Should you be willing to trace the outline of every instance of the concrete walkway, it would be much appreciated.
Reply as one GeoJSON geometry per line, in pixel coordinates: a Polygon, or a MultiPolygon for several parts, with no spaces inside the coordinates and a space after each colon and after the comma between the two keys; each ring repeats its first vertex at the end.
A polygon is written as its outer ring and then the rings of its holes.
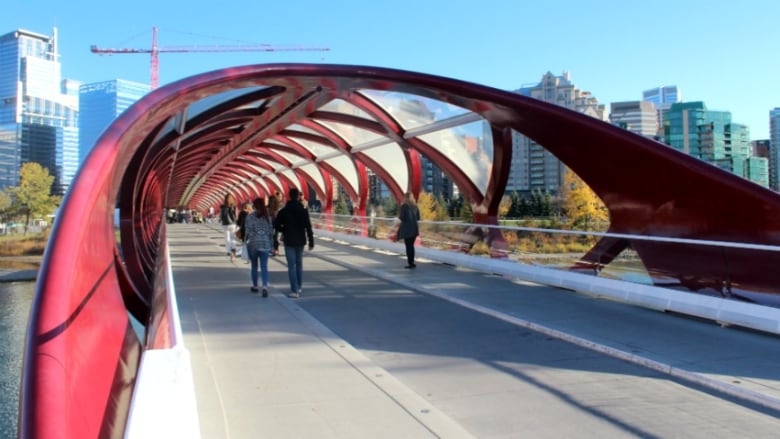
{"type": "Polygon", "coordinates": [[[305,258],[304,296],[289,300],[283,257],[271,261],[271,297],[265,300],[249,292],[249,269],[241,260],[232,265],[224,254],[221,232],[206,225],[170,225],[170,248],[185,342],[191,353],[202,438],[297,437],[338,438],[394,437],[776,437],[780,422],[780,343],[777,337],[625,305],[571,292],[488,275],[421,260],[416,270],[404,270],[400,255],[373,252],[323,240],[305,258]]]}

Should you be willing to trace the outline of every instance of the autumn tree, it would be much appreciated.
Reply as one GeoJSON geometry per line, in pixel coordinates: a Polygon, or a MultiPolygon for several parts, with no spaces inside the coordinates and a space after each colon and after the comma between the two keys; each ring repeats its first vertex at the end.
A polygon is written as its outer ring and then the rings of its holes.
{"type": "Polygon", "coordinates": [[[512,197],[508,195],[504,195],[501,200],[499,204],[498,213],[498,218],[506,218],[511,211],[512,203],[512,197]]]}
{"type": "Polygon", "coordinates": [[[421,192],[417,200],[417,204],[420,212],[420,219],[426,221],[435,220],[436,212],[436,201],[432,194],[427,192],[421,192]]]}
{"type": "Polygon", "coordinates": [[[12,197],[5,190],[0,193],[0,221],[4,222],[8,222],[12,217],[12,197]]]}
{"type": "Polygon", "coordinates": [[[572,171],[567,169],[564,175],[564,181],[561,190],[562,206],[567,219],[567,223],[572,229],[593,230],[605,230],[609,220],[608,210],[601,200],[583,180],[572,171]]]}
{"type": "Polygon", "coordinates": [[[18,187],[12,187],[7,189],[12,199],[11,210],[15,214],[24,218],[25,230],[25,234],[29,226],[31,219],[42,217],[51,213],[61,203],[61,197],[51,194],[51,189],[54,178],[47,169],[34,162],[23,163],[20,169],[20,183],[18,187]]]}

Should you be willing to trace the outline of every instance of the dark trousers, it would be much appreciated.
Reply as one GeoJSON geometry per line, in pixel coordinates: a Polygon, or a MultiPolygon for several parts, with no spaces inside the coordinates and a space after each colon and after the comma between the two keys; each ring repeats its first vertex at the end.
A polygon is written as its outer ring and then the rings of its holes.
{"type": "Polygon", "coordinates": [[[404,240],[406,251],[408,265],[412,266],[414,265],[415,253],[414,243],[417,237],[405,237],[404,240]]]}

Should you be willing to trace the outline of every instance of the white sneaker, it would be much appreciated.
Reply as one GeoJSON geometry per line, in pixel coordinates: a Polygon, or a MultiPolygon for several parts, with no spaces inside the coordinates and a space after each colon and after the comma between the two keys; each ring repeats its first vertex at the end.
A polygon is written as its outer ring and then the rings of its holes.
{"type": "Polygon", "coordinates": [[[288,296],[288,297],[293,298],[298,298],[300,297],[300,293],[298,292],[291,292],[288,296]]]}

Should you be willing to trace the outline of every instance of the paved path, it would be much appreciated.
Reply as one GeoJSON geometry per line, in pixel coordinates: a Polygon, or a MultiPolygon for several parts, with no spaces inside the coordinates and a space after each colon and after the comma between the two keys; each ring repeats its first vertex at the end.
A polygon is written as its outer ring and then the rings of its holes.
{"type": "Polygon", "coordinates": [[[304,295],[299,299],[287,299],[286,268],[282,257],[271,260],[271,298],[250,294],[248,266],[226,260],[220,232],[203,225],[172,225],[168,230],[185,343],[190,350],[203,438],[296,437],[339,438],[392,437],[470,437],[493,438],[524,437],[709,437],[777,437],[780,426],[780,341],[777,337],[625,305],[564,290],[524,283],[422,260],[416,270],[403,270],[404,260],[398,255],[375,252],[323,240],[305,258],[304,295]]]}

